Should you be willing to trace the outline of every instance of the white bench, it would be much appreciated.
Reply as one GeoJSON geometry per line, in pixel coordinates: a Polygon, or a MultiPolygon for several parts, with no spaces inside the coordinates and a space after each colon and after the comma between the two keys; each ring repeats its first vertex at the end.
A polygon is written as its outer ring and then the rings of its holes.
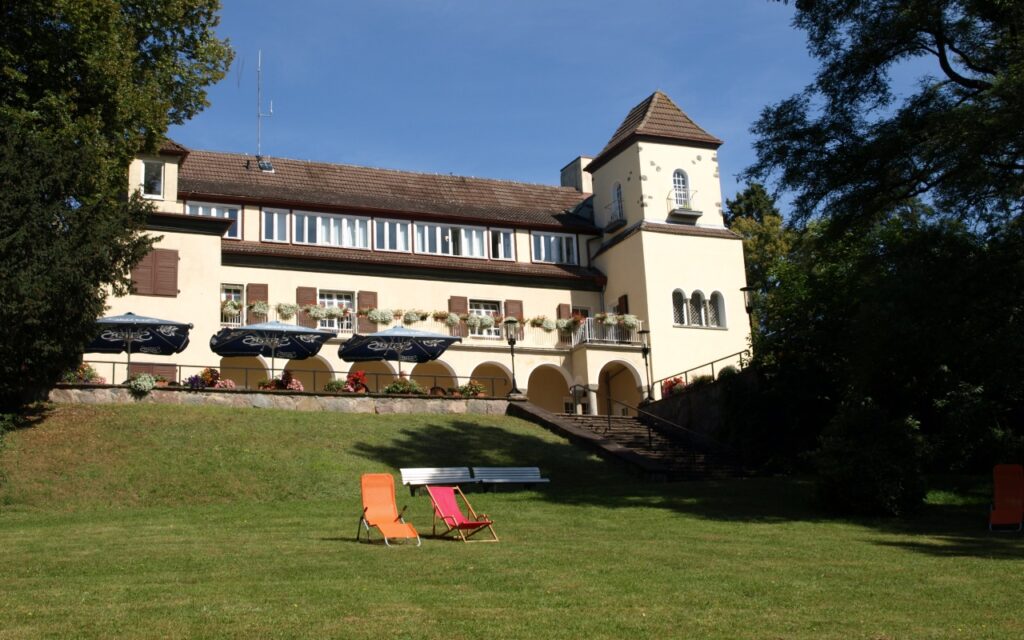
{"type": "Polygon", "coordinates": [[[479,483],[492,485],[505,484],[515,484],[530,485],[549,482],[549,478],[541,478],[539,467],[473,467],[472,471],[474,480],[479,483]]]}
{"type": "Polygon", "coordinates": [[[400,469],[403,484],[409,486],[411,495],[415,495],[416,488],[427,485],[455,485],[472,484],[479,481],[472,477],[468,467],[446,467],[442,468],[404,468],[400,469]]]}

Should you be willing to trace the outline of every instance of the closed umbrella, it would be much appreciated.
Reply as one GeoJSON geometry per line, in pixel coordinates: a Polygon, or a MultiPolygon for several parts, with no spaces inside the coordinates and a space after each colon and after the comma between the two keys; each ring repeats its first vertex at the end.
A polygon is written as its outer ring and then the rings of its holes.
{"type": "Polygon", "coordinates": [[[225,328],[210,338],[210,349],[221,356],[257,356],[270,357],[272,361],[271,377],[274,376],[275,358],[279,356],[291,359],[305,359],[316,355],[327,340],[337,335],[333,332],[272,321],[233,328],[225,328]]]}
{"type": "Polygon", "coordinates": [[[140,353],[156,355],[169,355],[179,353],[185,349],[189,342],[189,334],[192,324],[141,316],[129,312],[121,315],[105,317],[97,320],[98,335],[86,346],[85,351],[91,353],[127,353],[127,360],[130,376],[130,363],[132,353],[140,353]]]}
{"type": "Polygon", "coordinates": [[[451,344],[461,341],[460,337],[446,335],[409,329],[402,327],[395,327],[384,331],[365,335],[355,334],[339,348],[339,356],[347,362],[354,362],[384,360],[420,363],[437,359],[451,344]]]}

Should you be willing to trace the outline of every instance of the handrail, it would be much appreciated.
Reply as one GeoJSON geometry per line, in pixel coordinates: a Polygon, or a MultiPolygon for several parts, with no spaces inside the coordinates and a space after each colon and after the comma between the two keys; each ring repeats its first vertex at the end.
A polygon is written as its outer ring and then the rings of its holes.
{"type": "MultiPolygon", "coordinates": [[[[637,416],[643,418],[652,419],[669,427],[676,430],[687,432],[687,434],[710,444],[722,451],[732,451],[732,447],[706,434],[694,430],[645,410],[641,407],[630,405],[627,403],[617,400],[610,400],[609,404],[617,404],[637,412],[637,416]]],[[[648,430],[648,446],[653,448],[652,427],[645,420],[641,419],[641,421],[648,430]]],[[[608,422],[608,427],[605,432],[606,434],[610,430],[611,416],[609,413],[608,422]]]]}
{"type": "Polygon", "coordinates": [[[653,387],[660,389],[663,381],[682,376],[684,380],[684,384],[689,384],[688,376],[690,373],[710,366],[712,378],[715,376],[714,365],[725,360],[731,360],[741,355],[739,360],[740,368],[745,368],[750,360],[750,348],[743,350],[691,368],[681,372],[656,380],[651,383],[653,387]]]}

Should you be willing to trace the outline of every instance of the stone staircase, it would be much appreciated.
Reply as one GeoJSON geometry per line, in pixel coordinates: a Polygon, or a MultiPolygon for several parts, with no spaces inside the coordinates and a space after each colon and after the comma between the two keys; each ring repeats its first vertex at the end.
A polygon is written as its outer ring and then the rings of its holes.
{"type": "Polygon", "coordinates": [[[728,477],[742,474],[742,470],[725,456],[718,454],[703,452],[676,439],[670,438],[655,429],[650,429],[637,418],[622,416],[599,416],[564,414],[553,414],[559,422],[589,433],[630,452],[636,457],[648,462],[645,471],[653,475],[664,475],[666,479],[694,479],[712,477],[728,477]]]}

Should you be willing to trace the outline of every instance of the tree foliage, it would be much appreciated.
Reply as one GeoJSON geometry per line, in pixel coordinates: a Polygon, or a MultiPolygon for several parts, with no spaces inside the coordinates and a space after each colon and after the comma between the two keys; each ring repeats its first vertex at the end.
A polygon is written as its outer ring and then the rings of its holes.
{"type": "Polygon", "coordinates": [[[128,269],[144,255],[151,242],[140,236],[149,206],[137,196],[128,197],[127,165],[137,153],[157,150],[170,124],[181,123],[206,106],[205,87],[223,77],[232,56],[226,42],[215,38],[217,0],[21,0],[0,5],[0,182],[5,185],[0,194],[0,321],[6,333],[0,344],[0,412],[13,410],[52,384],[63,369],[74,365],[92,334],[95,318],[103,313],[106,290],[126,292],[128,269]]]}
{"type": "Polygon", "coordinates": [[[848,224],[874,220],[902,202],[921,197],[942,213],[988,229],[1020,215],[1024,206],[1024,4],[1018,0],[797,0],[794,25],[807,33],[810,51],[820,62],[819,71],[806,90],[766,109],[754,126],[758,161],[748,172],[752,178],[775,179],[782,190],[795,192],[795,219],[801,223],[820,215],[848,224]],[[924,69],[915,87],[893,87],[892,74],[924,69]]]}

